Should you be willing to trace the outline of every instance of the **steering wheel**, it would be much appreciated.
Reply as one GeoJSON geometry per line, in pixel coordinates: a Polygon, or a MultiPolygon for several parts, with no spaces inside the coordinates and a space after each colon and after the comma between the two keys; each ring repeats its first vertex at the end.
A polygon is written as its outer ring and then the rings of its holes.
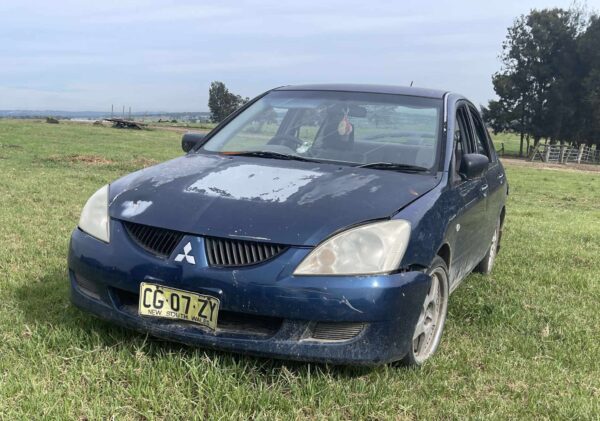
{"type": "Polygon", "coordinates": [[[274,145],[282,145],[290,148],[296,150],[303,142],[299,139],[291,135],[287,135],[275,135],[267,144],[274,145]]]}

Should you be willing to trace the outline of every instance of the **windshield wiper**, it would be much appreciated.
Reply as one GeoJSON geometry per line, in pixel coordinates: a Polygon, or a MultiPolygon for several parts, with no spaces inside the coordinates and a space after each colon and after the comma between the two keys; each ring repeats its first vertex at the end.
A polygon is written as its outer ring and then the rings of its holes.
{"type": "Polygon", "coordinates": [[[268,151],[242,151],[238,152],[222,152],[223,154],[233,156],[245,156],[256,157],[277,159],[288,160],[293,160],[309,162],[321,162],[321,161],[304,157],[298,155],[281,153],[268,151]]]}
{"type": "Polygon", "coordinates": [[[426,172],[431,171],[427,168],[423,167],[414,165],[386,162],[375,162],[359,165],[356,167],[361,168],[368,168],[386,170],[396,171],[415,172],[426,172]]]}

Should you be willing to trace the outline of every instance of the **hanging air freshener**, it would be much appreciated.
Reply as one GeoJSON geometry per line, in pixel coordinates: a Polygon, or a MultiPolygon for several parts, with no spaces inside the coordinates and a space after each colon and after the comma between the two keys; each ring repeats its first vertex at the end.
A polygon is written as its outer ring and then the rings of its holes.
{"type": "Polygon", "coordinates": [[[348,111],[350,110],[346,110],[343,117],[338,126],[338,134],[342,136],[346,136],[350,134],[352,131],[352,124],[349,122],[348,117],[348,111]]]}

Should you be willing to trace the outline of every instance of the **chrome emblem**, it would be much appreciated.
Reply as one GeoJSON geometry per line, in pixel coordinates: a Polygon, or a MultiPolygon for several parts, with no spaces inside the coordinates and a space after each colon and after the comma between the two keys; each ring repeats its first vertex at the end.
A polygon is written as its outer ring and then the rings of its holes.
{"type": "Polygon", "coordinates": [[[181,262],[185,259],[186,262],[190,264],[195,265],[195,259],[193,255],[189,255],[192,250],[192,246],[190,242],[188,242],[184,247],[183,252],[185,253],[181,254],[179,254],[173,259],[177,262],[181,262]]]}

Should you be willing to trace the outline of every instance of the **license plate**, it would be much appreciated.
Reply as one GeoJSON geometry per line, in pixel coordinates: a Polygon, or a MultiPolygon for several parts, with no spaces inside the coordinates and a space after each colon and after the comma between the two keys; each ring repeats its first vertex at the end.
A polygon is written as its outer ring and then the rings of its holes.
{"type": "Polygon", "coordinates": [[[140,287],[139,314],[143,316],[147,316],[188,321],[199,324],[214,330],[216,329],[220,302],[217,298],[210,296],[202,295],[154,284],[141,282],[140,287]]]}

